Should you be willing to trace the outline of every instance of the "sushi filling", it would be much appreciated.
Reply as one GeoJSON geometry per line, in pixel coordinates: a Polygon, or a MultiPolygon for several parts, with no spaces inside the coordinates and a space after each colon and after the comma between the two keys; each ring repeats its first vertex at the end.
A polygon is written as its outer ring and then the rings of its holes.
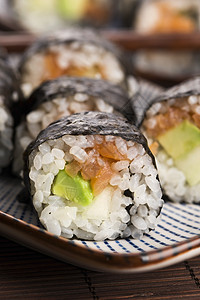
{"type": "MultiPolygon", "coordinates": [[[[158,1],[152,0],[154,1],[140,1],[143,3],[137,17],[135,28],[137,32],[149,34],[158,34],[191,33],[199,29],[199,16],[200,6],[198,0],[182,0],[178,1],[170,0],[164,0],[158,1]]],[[[188,51],[179,51],[176,53],[170,50],[165,50],[161,51],[157,50],[144,51],[146,50],[136,53],[135,60],[135,66],[139,71],[152,73],[152,71],[158,74],[163,74],[169,76],[181,75],[182,73],[189,74],[193,74],[196,69],[196,58],[194,58],[195,54],[188,51]]]]}
{"type": "Polygon", "coordinates": [[[32,91],[43,82],[63,75],[79,77],[84,77],[98,79],[104,79],[116,84],[122,84],[125,78],[124,73],[120,64],[114,56],[113,54],[100,47],[94,45],[86,44],[84,45],[78,42],[74,42],[67,45],[61,45],[51,46],[46,51],[36,54],[29,58],[24,67],[24,73],[22,77],[22,89],[25,96],[29,96],[32,91]],[[37,64],[41,68],[34,68],[37,64]]]}
{"type": "Polygon", "coordinates": [[[0,168],[3,167],[7,166],[9,163],[11,158],[11,154],[13,149],[13,144],[12,140],[13,136],[13,128],[12,130],[13,123],[13,119],[10,113],[5,106],[2,99],[0,99],[0,168]]]}
{"type": "Polygon", "coordinates": [[[142,7],[141,11],[138,16],[138,21],[136,25],[138,30],[142,32],[158,33],[162,32],[166,33],[175,32],[191,32],[195,30],[198,26],[199,12],[199,5],[198,1],[175,1],[163,0],[161,1],[152,1],[146,4],[142,7]],[[151,14],[151,18],[149,17],[151,14]]]}
{"type": "Polygon", "coordinates": [[[78,136],[70,136],[66,135],[59,139],[46,141],[33,151],[29,159],[30,171],[29,176],[31,180],[31,187],[33,198],[33,204],[39,215],[40,220],[47,230],[57,235],[61,235],[67,238],[75,237],[91,240],[97,240],[114,239],[118,237],[132,237],[136,239],[141,239],[144,234],[155,228],[163,202],[161,198],[162,195],[159,182],[157,178],[157,171],[154,166],[151,159],[144,149],[142,145],[129,141],[124,140],[120,137],[96,135],[78,136]]]}
{"type": "Polygon", "coordinates": [[[142,128],[149,141],[150,148],[156,157],[160,180],[166,194],[173,200],[177,202],[181,201],[192,202],[200,202],[200,168],[198,168],[198,163],[200,152],[200,97],[193,95],[191,96],[179,99],[171,99],[160,103],[156,103],[147,111],[145,119],[143,123],[142,128]]]}

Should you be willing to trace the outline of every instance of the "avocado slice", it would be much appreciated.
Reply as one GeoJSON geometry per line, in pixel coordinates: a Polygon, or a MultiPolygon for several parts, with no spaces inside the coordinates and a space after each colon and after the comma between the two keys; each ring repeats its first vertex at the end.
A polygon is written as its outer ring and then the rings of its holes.
{"type": "Polygon", "coordinates": [[[197,184],[200,180],[200,130],[194,125],[187,120],[184,120],[182,123],[171,129],[163,135],[157,137],[157,139],[162,146],[168,154],[172,157],[177,168],[183,172],[189,185],[192,186],[197,184]]]}
{"type": "Polygon", "coordinates": [[[200,130],[194,125],[187,120],[184,120],[184,121],[175,127],[169,130],[165,133],[157,137],[157,139],[162,146],[169,155],[175,160],[187,154],[200,144],[200,130]]]}
{"type": "Polygon", "coordinates": [[[57,3],[57,9],[61,16],[70,18],[71,19],[78,19],[82,17],[83,17],[86,7],[88,4],[88,0],[58,0],[57,3]]]}
{"type": "Polygon", "coordinates": [[[56,195],[64,198],[74,202],[83,206],[86,206],[92,203],[93,197],[92,190],[90,184],[90,182],[83,179],[81,175],[79,175],[79,174],[74,177],[69,176],[65,171],[66,170],[60,170],[56,177],[55,178],[52,187],[52,193],[56,195]]]}
{"type": "Polygon", "coordinates": [[[176,160],[175,159],[175,164],[178,168],[180,170],[183,172],[189,185],[191,186],[195,185],[200,182],[200,146],[199,146],[195,148],[187,154],[180,158],[176,160]]]}

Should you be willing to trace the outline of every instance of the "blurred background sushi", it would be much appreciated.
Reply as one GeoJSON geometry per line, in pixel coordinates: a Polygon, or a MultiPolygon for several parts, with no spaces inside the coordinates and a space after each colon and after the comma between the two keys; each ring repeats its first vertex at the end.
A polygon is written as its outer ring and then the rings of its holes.
{"type": "Polygon", "coordinates": [[[69,25],[73,25],[92,26],[98,28],[130,26],[134,11],[134,6],[137,1],[135,0],[127,0],[123,1],[117,0],[46,0],[32,0],[28,1],[20,0],[8,0],[10,1],[1,0],[0,4],[2,8],[0,15],[5,27],[14,29],[14,23],[18,24],[18,28],[23,28],[28,31],[36,33],[43,33],[51,30],[60,29],[69,25]]]}
{"type": "Polygon", "coordinates": [[[0,172],[10,164],[13,156],[14,147],[13,143],[14,131],[14,126],[19,122],[18,114],[18,110],[20,107],[22,98],[22,93],[19,86],[19,82],[18,77],[10,66],[7,60],[7,56],[2,49],[2,55],[0,55],[0,172]]]}
{"type": "MultiPolygon", "coordinates": [[[[188,0],[145,0],[140,2],[136,15],[132,25],[135,31],[141,34],[159,34],[163,35],[190,34],[199,31],[200,25],[200,2],[197,0],[188,1],[188,0]]],[[[170,77],[176,76],[180,78],[183,74],[186,76],[197,74],[200,72],[199,55],[199,51],[189,51],[185,49],[177,51],[165,50],[155,49],[157,50],[145,50],[136,52],[134,58],[135,68],[141,73],[150,73],[152,72],[158,75],[170,77]]]]}
{"type": "MultiPolygon", "coordinates": [[[[193,75],[199,75],[200,71],[200,56],[198,47],[194,47],[189,49],[185,46],[174,51],[168,47],[160,47],[162,41],[167,45],[167,40],[173,36],[176,43],[176,35],[185,35],[185,45],[188,34],[189,39],[193,33],[198,33],[200,25],[200,2],[196,0],[124,0],[51,0],[23,1],[25,0],[0,0],[1,11],[0,14],[0,30],[3,35],[12,33],[39,36],[56,30],[65,29],[71,26],[89,27],[99,29],[104,32],[108,30],[121,30],[120,42],[126,40],[126,33],[129,33],[128,37],[132,38],[132,44],[127,46],[131,49],[135,73],[144,78],[166,85],[166,78],[170,84],[177,83],[193,75]],[[157,36],[158,48],[155,43],[152,48],[151,36],[153,41],[157,36]]],[[[22,45],[29,43],[29,39],[26,35],[25,40],[22,37],[22,45]]],[[[109,35],[114,41],[118,41],[117,36],[109,35]]],[[[192,43],[195,45],[194,38],[192,43]]],[[[124,42],[125,47],[128,45],[124,42]]]]}

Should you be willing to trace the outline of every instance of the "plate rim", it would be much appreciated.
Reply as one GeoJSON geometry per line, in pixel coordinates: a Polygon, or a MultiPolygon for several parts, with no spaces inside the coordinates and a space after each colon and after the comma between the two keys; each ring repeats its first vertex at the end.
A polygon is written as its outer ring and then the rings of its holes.
{"type": "Polygon", "coordinates": [[[132,273],[145,272],[155,270],[175,264],[191,258],[200,255],[200,235],[196,235],[183,241],[158,249],[136,253],[112,253],[96,249],[92,249],[79,244],[74,243],[72,240],[56,236],[44,229],[14,217],[4,212],[0,211],[0,234],[6,238],[8,238],[26,247],[54,258],[77,266],[95,271],[103,272],[122,273],[132,273]]]}

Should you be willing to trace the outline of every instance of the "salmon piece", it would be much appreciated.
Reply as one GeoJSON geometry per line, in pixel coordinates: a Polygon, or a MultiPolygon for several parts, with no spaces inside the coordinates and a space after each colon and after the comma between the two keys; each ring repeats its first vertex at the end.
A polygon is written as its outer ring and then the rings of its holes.
{"type": "Polygon", "coordinates": [[[158,129],[162,132],[164,132],[170,125],[170,120],[168,118],[167,119],[165,115],[158,115],[156,119],[157,119],[157,127],[158,125],[157,129],[158,129]]]}
{"type": "Polygon", "coordinates": [[[88,158],[86,162],[82,165],[81,174],[84,180],[90,180],[95,177],[102,167],[104,167],[105,164],[108,163],[103,157],[100,157],[99,153],[96,147],[94,148],[88,152],[87,151],[88,157],[88,158]]]}
{"type": "Polygon", "coordinates": [[[196,114],[194,114],[193,113],[192,118],[195,124],[199,129],[200,127],[200,115],[196,114]]]}
{"type": "Polygon", "coordinates": [[[121,154],[118,150],[116,146],[113,142],[106,142],[103,144],[97,145],[97,148],[100,154],[104,157],[109,158],[115,160],[120,160],[125,158],[125,156],[121,154]]]}
{"type": "Polygon", "coordinates": [[[66,69],[64,73],[69,76],[85,77],[90,78],[96,78],[97,73],[98,75],[100,74],[102,79],[106,79],[102,72],[102,71],[98,66],[94,66],[89,68],[83,67],[79,67],[72,65],[66,69]]]}
{"type": "Polygon", "coordinates": [[[178,32],[187,33],[191,32],[195,30],[195,22],[189,16],[182,14],[182,15],[179,13],[173,10],[173,7],[165,3],[159,3],[158,2],[157,7],[159,11],[160,17],[157,23],[153,28],[153,32],[158,33],[160,32],[165,33],[178,32]]]}
{"type": "Polygon", "coordinates": [[[73,161],[65,166],[65,171],[69,176],[74,177],[76,176],[81,169],[81,164],[79,163],[75,160],[73,160],[73,161]]]}
{"type": "Polygon", "coordinates": [[[188,119],[189,121],[190,117],[190,116],[188,112],[178,108],[171,107],[170,109],[169,107],[169,119],[171,122],[171,127],[173,127],[177,125],[183,121],[183,120],[188,119]]]}
{"type": "Polygon", "coordinates": [[[43,81],[56,78],[62,75],[63,75],[63,71],[59,68],[56,62],[56,55],[51,53],[49,53],[45,55],[45,62],[46,72],[43,77],[43,81]]]}
{"type": "Polygon", "coordinates": [[[101,167],[98,163],[97,161],[97,157],[93,157],[88,161],[86,161],[85,165],[84,163],[81,170],[81,174],[83,178],[83,179],[87,180],[91,180],[92,178],[96,177],[97,173],[100,171],[101,167]]]}
{"type": "Polygon", "coordinates": [[[45,73],[43,77],[43,81],[50,79],[53,79],[63,75],[82,77],[84,77],[95,78],[98,73],[98,75],[100,74],[102,79],[106,79],[103,73],[103,70],[97,65],[89,68],[85,67],[79,67],[72,64],[66,68],[60,68],[57,63],[57,59],[56,54],[49,52],[49,53],[45,55],[45,64],[47,72],[45,73]]]}
{"type": "Polygon", "coordinates": [[[177,16],[173,21],[171,24],[171,27],[174,32],[176,31],[181,32],[188,33],[186,32],[191,32],[195,30],[195,26],[194,22],[190,19],[186,17],[183,17],[177,16]]]}
{"type": "Polygon", "coordinates": [[[156,155],[158,150],[159,145],[157,141],[156,141],[152,143],[149,147],[151,151],[153,154],[154,155],[156,155]]]}
{"type": "Polygon", "coordinates": [[[181,123],[182,121],[187,120],[191,121],[191,117],[189,113],[186,111],[178,107],[170,107],[168,110],[168,112],[164,114],[157,114],[159,115],[155,116],[156,124],[153,129],[148,127],[148,122],[144,122],[144,126],[146,127],[147,133],[149,136],[156,137],[164,133],[171,128],[181,123]]]}
{"type": "Polygon", "coordinates": [[[169,16],[164,18],[164,22],[162,22],[163,20],[157,24],[158,25],[154,28],[154,32],[170,33],[171,32],[180,32],[187,33],[191,32],[195,30],[195,26],[193,22],[191,20],[177,16],[173,16],[169,17],[169,16]]]}
{"type": "Polygon", "coordinates": [[[94,196],[97,196],[99,194],[107,187],[108,183],[112,177],[114,173],[111,169],[110,163],[106,162],[104,167],[100,169],[96,176],[97,177],[92,178],[91,181],[91,185],[93,192],[94,196]]]}

